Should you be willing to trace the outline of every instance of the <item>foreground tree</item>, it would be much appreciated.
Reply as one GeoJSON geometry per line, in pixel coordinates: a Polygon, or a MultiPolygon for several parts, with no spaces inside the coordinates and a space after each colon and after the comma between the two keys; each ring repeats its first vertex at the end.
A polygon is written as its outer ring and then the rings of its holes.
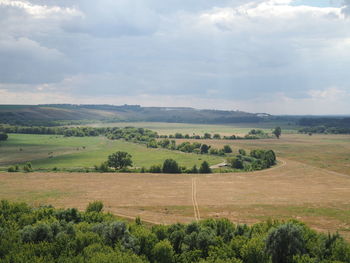
{"type": "Polygon", "coordinates": [[[281,128],[280,127],[276,127],[272,133],[276,136],[277,139],[279,139],[281,135],[281,128]]]}
{"type": "Polygon", "coordinates": [[[109,167],[112,167],[118,170],[119,169],[125,168],[129,166],[132,166],[132,156],[126,152],[119,151],[115,153],[114,153],[108,157],[108,161],[107,162],[109,167]]]}
{"type": "Polygon", "coordinates": [[[271,255],[272,261],[274,263],[291,263],[293,259],[293,256],[304,253],[305,242],[303,238],[302,231],[301,227],[295,224],[291,223],[286,223],[276,228],[271,230],[266,240],[266,252],[271,255]]]}

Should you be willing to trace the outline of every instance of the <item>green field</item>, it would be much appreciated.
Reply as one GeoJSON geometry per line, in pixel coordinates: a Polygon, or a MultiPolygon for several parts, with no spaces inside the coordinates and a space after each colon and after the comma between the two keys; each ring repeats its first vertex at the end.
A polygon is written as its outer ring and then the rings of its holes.
{"type": "Polygon", "coordinates": [[[10,134],[8,141],[0,143],[0,168],[5,169],[10,165],[30,161],[32,162],[34,169],[51,169],[55,167],[70,169],[92,167],[106,161],[108,156],[112,153],[118,151],[125,151],[131,154],[134,163],[134,167],[149,167],[155,164],[162,164],[164,160],[170,158],[174,159],[182,166],[190,167],[195,164],[198,165],[205,160],[212,164],[216,164],[222,162],[223,158],[214,156],[183,153],[178,151],[172,151],[164,149],[151,149],[139,144],[131,143],[119,140],[112,141],[102,137],[68,137],[48,135],[38,135],[10,134]]]}
{"type": "Polygon", "coordinates": [[[284,123],[276,123],[270,122],[266,123],[226,124],[228,125],[214,124],[198,124],[176,123],[148,122],[125,122],[105,123],[101,122],[99,123],[89,124],[83,126],[98,127],[121,127],[130,126],[139,128],[145,128],[150,129],[156,131],[161,135],[167,135],[174,134],[178,132],[184,134],[195,135],[202,135],[205,133],[210,133],[212,134],[217,133],[223,135],[244,135],[248,133],[251,129],[261,129],[268,133],[271,133],[272,129],[277,126],[281,126],[283,130],[282,133],[296,133],[298,128],[298,127],[284,123]]]}

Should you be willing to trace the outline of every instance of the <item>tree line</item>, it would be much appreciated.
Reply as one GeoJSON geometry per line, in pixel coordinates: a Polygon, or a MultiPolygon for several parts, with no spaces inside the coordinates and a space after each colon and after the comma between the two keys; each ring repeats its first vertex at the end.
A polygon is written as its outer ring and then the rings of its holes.
{"type": "Polygon", "coordinates": [[[304,127],[300,129],[299,130],[300,133],[313,134],[311,133],[330,134],[350,134],[350,119],[349,117],[345,118],[331,118],[329,117],[325,118],[319,117],[321,118],[303,118],[299,120],[299,125],[304,127]]]}
{"type": "MultiPolygon", "coordinates": [[[[275,151],[258,149],[252,150],[248,157],[245,150],[240,149],[238,154],[234,157],[227,158],[227,166],[233,169],[238,170],[250,171],[266,169],[276,164],[276,156],[274,152],[275,151]]],[[[166,159],[162,165],[158,164],[153,165],[147,169],[144,167],[132,170],[134,172],[139,172],[143,173],[147,172],[154,173],[199,173],[204,174],[213,172],[208,162],[203,160],[199,168],[195,165],[190,168],[184,166],[180,166],[174,159],[166,159]]],[[[108,156],[108,160],[99,165],[95,165],[95,170],[101,172],[112,172],[116,171],[121,172],[130,172],[129,167],[133,166],[132,156],[128,152],[119,151],[108,156]]]]}
{"type": "MultiPolygon", "coordinates": [[[[246,135],[242,137],[234,135],[228,136],[222,136],[219,134],[214,134],[206,133],[202,136],[198,135],[193,135],[191,136],[187,134],[177,133],[173,135],[160,135],[156,132],[145,128],[125,127],[66,127],[31,126],[22,126],[0,125],[0,132],[5,133],[33,134],[56,135],[62,135],[68,137],[76,137],[95,136],[104,135],[110,139],[122,139],[140,142],[147,142],[154,138],[171,139],[219,139],[230,140],[253,139],[262,139],[271,138],[267,132],[266,134],[263,130],[253,129],[246,135]]],[[[278,126],[273,132],[278,139],[282,131],[278,126]],[[279,134],[277,134],[275,130],[279,128],[279,134]]]]}
{"type": "Polygon", "coordinates": [[[127,223],[108,213],[103,213],[103,203],[98,201],[90,203],[84,211],[79,211],[75,208],[63,209],[56,209],[51,206],[31,207],[23,203],[11,203],[3,199],[0,203],[0,262],[8,263],[12,262],[21,263],[54,263],[58,262],[87,263],[197,263],[274,263],[350,263],[350,245],[338,234],[325,234],[316,232],[300,222],[293,220],[283,222],[272,220],[255,224],[251,226],[241,224],[237,225],[226,219],[209,219],[188,224],[156,225],[144,225],[140,218],[136,218],[134,222],[127,223]]]}

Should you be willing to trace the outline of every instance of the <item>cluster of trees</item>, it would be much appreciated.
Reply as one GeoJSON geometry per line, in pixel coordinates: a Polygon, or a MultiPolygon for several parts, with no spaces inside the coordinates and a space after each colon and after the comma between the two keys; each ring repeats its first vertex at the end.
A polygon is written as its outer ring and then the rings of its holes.
{"type": "Polygon", "coordinates": [[[254,139],[264,139],[271,138],[269,134],[264,132],[263,130],[257,129],[252,129],[249,133],[242,137],[242,136],[233,135],[229,136],[220,136],[222,135],[215,133],[217,134],[204,133],[204,135],[202,136],[194,134],[193,135],[178,133],[173,134],[175,135],[160,135],[159,138],[168,139],[196,139],[207,140],[211,139],[220,140],[220,139],[227,140],[233,140],[254,139]]]}
{"type": "Polygon", "coordinates": [[[55,209],[50,206],[32,208],[22,203],[12,203],[2,200],[0,204],[0,262],[24,262],[41,263],[68,262],[105,263],[109,262],[120,263],[273,263],[350,263],[350,244],[337,234],[324,234],[315,232],[302,223],[296,221],[280,222],[271,220],[250,226],[244,225],[236,225],[225,219],[210,219],[188,224],[159,225],[145,226],[139,217],[134,222],[126,223],[118,219],[111,214],[103,213],[103,204],[99,202],[90,203],[83,213],[74,208],[68,209],[55,209]]]}
{"type": "Polygon", "coordinates": [[[243,138],[247,139],[265,139],[270,138],[270,135],[262,130],[260,129],[254,129],[250,130],[248,134],[243,138]]]}
{"type": "Polygon", "coordinates": [[[334,127],[318,126],[315,126],[311,127],[306,127],[299,129],[299,133],[302,133],[312,135],[313,133],[320,134],[350,134],[350,128],[334,127]]]}
{"type": "Polygon", "coordinates": [[[8,135],[4,132],[0,132],[0,141],[6,141],[8,139],[8,135]]]}
{"type": "MultiPolygon", "coordinates": [[[[143,168],[134,171],[138,171],[142,173],[148,172],[153,173],[212,173],[208,162],[204,161],[198,169],[196,165],[189,169],[183,166],[180,166],[175,160],[171,159],[166,159],[163,163],[163,165],[152,165],[149,169],[143,168]]],[[[126,152],[119,151],[109,156],[107,161],[103,163],[99,166],[95,165],[95,171],[106,172],[118,171],[121,172],[129,172],[128,167],[131,167],[133,164],[132,160],[132,156],[126,152]]]]}
{"type": "Polygon", "coordinates": [[[151,141],[154,140],[160,136],[154,131],[148,129],[142,128],[138,128],[130,127],[120,128],[116,127],[114,128],[107,128],[108,130],[106,133],[107,138],[111,139],[112,140],[125,139],[123,140],[139,143],[146,143],[151,141]]]}
{"type": "Polygon", "coordinates": [[[207,161],[203,161],[198,169],[196,165],[195,165],[191,168],[183,167],[185,166],[180,166],[175,160],[171,159],[168,159],[164,161],[163,165],[155,165],[151,166],[148,170],[144,168],[141,169],[141,172],[160,173],[183,173],[194,174],[199,173],[203,174],[208,173],[212,173],[212,171],[207,161]]]}
{"type": "Polygon", "coordinates": [[[22,170],[21,168],[18,164],[11,166],[6,170],[9,172],[18,172],[22,171],[27,172],[32,172],[33,170],[31,162],[28,162],[23,165],[22,170]]]}
{"type": "Polygon", "coordinates": [[[227,162],[232,168],[237,169],[242,169],[246,171],[250,171],[266,169],[276,164],[276,156],[273,150],[266,150],[258,149],[252,150],[248,156],[245,150],[240,148],[239,153],[239,154],[234,157],[229,158],[228,157],[227,162]]]}
{"type": "Polygon", "coordinates": [[[33,126],[16,126],[4,125],[0,125],[0,131],[8,133],[31,134],[57,135],[63,135],[67,137],[72,137],[97,136],[103,134],[109,131],[109,128],[103,128],[81,127],[55,127],[33,126]]]}
{"type": "Polygon", "coordinates": [[[156,140],[152,140],[147,143],[147,147],[152,148],[157,148],[159,147],[172,150],[176,150],[188,153],[207,154],[218,155],[223,156],[228,153],[232,153],[232,149],[229,145],[225,145],[222,149],[219,149],[213,148],[209,145],[196,142],[190,143],[192,142],[181,142],[183,143],[177,145],[175,140],[163,139],[158,141],[156,140]]]}
{"type": "Polygon", "coordinates": [[[300,133],[313,134],[311,133],[332,134],[350,134],[350,119],[349,117],[345,118],[340,118],[320,117],[318,118],[303,118],[299,120],[299,125],[302,126],[307,126],[300,129],[299,130],[300,133]]]}
{"type": "Polygon", "coordinates": [[[159,137],[157,133],[151,130],[142,128],[126,127],[122,128],[116,127],[108,128],[102,127],[98,128],[92,127],[44,127],[34,126],[30,127],[24,126],[20,126],[0,125],[0,132],[12,133],[31,134],[40,134],[63,135],[67,137],[73,137],[95,136],[104,135],[108,138],[113,140],[116,139],[124,139],[128,141],[139,142],[147,142],[151,140],[159,137]]]}

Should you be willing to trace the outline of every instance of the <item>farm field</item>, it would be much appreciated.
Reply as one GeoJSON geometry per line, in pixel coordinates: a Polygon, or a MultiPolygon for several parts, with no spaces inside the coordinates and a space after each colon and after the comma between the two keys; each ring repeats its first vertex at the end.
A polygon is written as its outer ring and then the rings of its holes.
{"type": "Polygon", "coordinates": [[[68,169],[91,167],[98,165],[107,160],[107,156],[117,151],[125,151],[131,154],[134,163],[134,167],[149,167],[155,164],[162,164],[165,159],[171,158],[177,161],[181,165],[191,167],[196,164],[198,167],[205,159],[211,164],[216,164],[222,162],[223,158],[214,156],[204,155],[200,155],[185,153],[163,149],[150,149],[143,145],[117,140],[109,140],[104,137],[67,137],[52,135],[38,135],[10,134],[9,138],[6,142],[2,142],[0,148],[1,152],[7,154],[0,154],[0,167],[4,170],[10,165],[31,161],[35,169],[67,168],[68,169]]]}
{"type": "MultiPolygon", "coordinates": [[[[234,151],[241,148],[250,150],[258,148],[265,149],[271,149],[275,151],[278,157],[296,161],[316,167],[350,175],[350,135],[313,135],[311,136],[303,134],[282,134],[280,139],[245,140],[205,140],[205,142],[217,148],[219,148],[226,144],[230,145],[234,151]]],[[[185,140],[178,140],[178,142],[185,141],[185,140]]]]}
{"type": "MultiPolygon", "coordinates": [[[[350,135],[319,135],[283,134],[281,139],[223,141],[225,140],[206,140],[205,142],[216,147],[229,143],[236,151],[240,148],[248,149],[262,148],[275,150],[280,161],[279,165],[270,169],[248,173],[197,175],[131,174],[69,173],[0,173],[0,199],[8,199],[14,201],[25,201],[33,205],[50,204],[60,207],[77,207],[83,210],[88,203],[94,200],[100,200],[104,202],[106,210],[120,216],[133,218],[138,216],[151,223],[161,223],[188,222],[201,218],[210,218],[225,217],[237,223],[252,223],[271,218],[278,219],[296,218],[321,231],[338,231],[350,241],[350,135]]],[[[134,155],[135,165],[142,165],[148,162],[156,163],[157,158],[163,158],[166,151],[157,149],[153,150],[156,154],[149,155],[150,150],[141,145],[127,143],[120,141],[108,141],[101,137],[71,138],[53,137],[49,141],[49,137],[33,135],[9,135],[14,139],[1,146],[8,154],[0,157],[2,162],[16,158],[27,158],[20,155],[27,153],[37,159],[33,161],[34,166],[48,167],[62,165],[97,163],[105,159],[108,153],[118,149],[127,150],[134,155]],[[47,159],[47,153],[53,148],[62,153],[61,157],[47,159]],[[23,152],[18,154],[18,143],[22,140],[23,152]],[[86,146],[85,152],[76,148],[86,146]],[[32,152],[27,152],[26,147],[32,148],[32,152]]],[[[199,161],[198,156],[171,151],[168,155],[182,163],[199,161]]],[[[212,164],[223,159],[209,159],[212,164]]]]}
{"type": "Polygon", "coordinates": [[[267,132],[271,132],[272,129],[280,125],[283,129],[284,133],[297,133],[297,127],[279,123],[265,123],[229,124],[225,125],[213,124],[199,124],[177,123],[146,122],[116,122],[114,123],[96,123],[85,125],[83,126],[98,127],[123,127],[128,126],[144,128],[150,129],[156,131],[161,135],[167,135],[174,134],[178,132],[184,134],[195,135],[202,135],[205,133],[210,133],[212,134],[217,133],[223,136],[225,135],[228,136],[233,134],[238,135],[244,135],[248,133],[251,129],[261,129],[267,132]]]}
{"type": "Polygon", "coordinates": [[[212,218],[225,217],[237,223],[252,223],[271,218],[282,219],[296,218],[306,223],[319,231],[337,231],[350,240],[350,176],[335,174],[328,171],[290,160],[284,160],[284,164],[271,169],[250,173],[198,175],[129,174],[61,173],[43,173],[15,174],[5,173],[1,174],[0,197],[15,201],[25,201],[33,205],[52,204],[58,207],[77,207],[83,210],[91,200],[100,200],[104,202],[107,211],[125,217],[141,216],[143,220],[153,223],[160,223],[189,222],[196,219],[194,211],[198,211],[197,218],[212,218]]]}

